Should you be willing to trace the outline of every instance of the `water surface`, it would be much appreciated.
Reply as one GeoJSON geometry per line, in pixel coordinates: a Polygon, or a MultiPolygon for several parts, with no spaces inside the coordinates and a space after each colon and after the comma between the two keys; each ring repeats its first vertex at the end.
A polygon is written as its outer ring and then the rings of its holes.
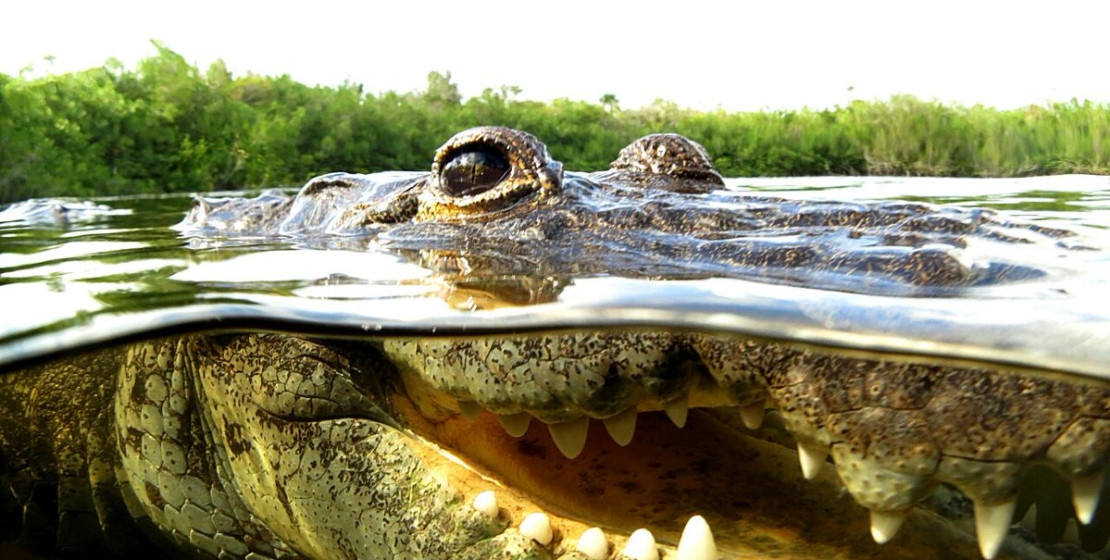
{"type": "Polygon", "coordinates": [[[878,351],[986,361],[1110,377],[1110,305],[1104,302],[1110,262],[1110,178],[1076,175],[1021,179],[849,178],[730,179],[730,191],[805,199],[910,200],[967,207],[993,207],[1016,219],[1075,230],[1088,248],[1064,261],[1037,263],[1056,272],[1047,281],[970,291],[958,298],[897,298],[802,288],[748,280],[718,278],[668,281],[601,276],[577,279],[559,287],[555,300],[533,305],[468,305],[451,297],[437,274],[380,247],[370,238],[353,251],[348,243],[334,249],[293,238],[191,239],[174,228],[192,203],[191,197],[172,195],[22,203],[0,211],[0,298],[7,310],[0,318],[0,364],[12,364],[118,339],[194,329],[258,329],[350,335],[497,333],[506,330],[639,325],[738,332],[770,338],[878,351]]]}

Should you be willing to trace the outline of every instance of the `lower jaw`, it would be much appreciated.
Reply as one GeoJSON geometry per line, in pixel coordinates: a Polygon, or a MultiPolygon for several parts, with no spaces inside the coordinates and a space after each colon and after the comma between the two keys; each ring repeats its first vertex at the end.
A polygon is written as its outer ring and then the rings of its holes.
{"type": "Polygon", "coordinates": [[[507,434],[494,415],[486,411],[472,421],[456,413],[429,421],[408,398],[395,398],[394,407],[404,425],[435,447],[461,459],[463,467],[448,460],[437,449],[424,453],[454,488],[468,500],[484,490],[495,490],[502,515],[507,515],[510,526],[518,526],[526,515],[540,511],[548,513],[556,534],[551,546],[555,554],[574,549],[576,539],[590,526],[604,529],[613,551],[620,551],[632,530],[648,528],[665,551],[678,543],[687,519],[699,514],[709,522],[721,557],[844,558],[881,555],[885,558],[980,558],[973,534],[926,509],[916,509],[892,541],[880,546],[871,539],[869,514],[844,491],[832,468],[825,468],[814,481],[804,479],[795,450],[757,439],[724,421],[736,415],[735,409],[692,410],[686,425],[679,429],[662,413],[640,413],[633,442],[623,448],[614,442],[597,421],[592,423],[585,448],[575,459],[567,459],[554,445],[545,426],[535,420],[519,439],[507,434]]]}

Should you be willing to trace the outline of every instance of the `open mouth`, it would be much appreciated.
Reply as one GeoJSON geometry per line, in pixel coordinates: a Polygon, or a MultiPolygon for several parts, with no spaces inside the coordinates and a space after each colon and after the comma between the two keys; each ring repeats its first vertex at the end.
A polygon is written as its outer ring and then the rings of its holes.
{"type": "MultiPolygon", "coordinates": [[[[771,388],[768,395],[722,386],[720,372],[708,376],[705,364],[670,361],[666,367],[682,371],[680,383],[667,382],[665,389],[636,390],[605,388],[604,381],[576,398],[602,412],[565,411],[552,394],[570,395],[574,388],[553,389],[532,400],[534,408],[512,404],[490,392],[444,391],[442,376],[430,383],[426,357],[438,353],[425,345],[421,372],[402,366],[405,391],[395,396],[391,407],[405,425],[429,446],[423,452],[467,499],[559,555],[576,549],[590,558],[626,557],[695,559],[745,557],[821,558],[870,556],[897,557],[1024,557],[1039,546],[1033,533],[1052,541],[1069,532],[1088,551],[1104,547],[1107,514],[1093,512],[1105,489],[1095,488],[1087,524],[1076,523],[1066,478],[1055,474],[1052,492],[1028,473],[1052,470],[1030,466],[1049,462],[1041,459],[1009,459],[1001,470],[981,469],[979,478],[963,485],[964,496],[948,485],[959,486],[943,458],[929,476],[907,476],[918,441],[897,441],[915,426],[861,426],[871,437],[871,451],[888,450],[894,457],[880,467],[854,457],[843,442],[858,436],[840,434],[828,444],[829,425],[799,429],[800,410],[821,405],[775,397],[805,390],[771,388]],[[1016,511],[1020,518],[1034,501],[1041,514],[1029,516],[1030,528],[1010,527],[1016,511]],[[825,462],[831,451],[837,467],[825,462]]],[[[824,403],[849,396],[819,394],[829,386],[811,388],[812,398],[824,403]]],[[[950,396],[934,395],[931,402],[976,406],[950,396]]],[[[642,379],[667,376],[641,370],[640,388],[653,386],[642,379]]],[[[913,384],[899,377],[899,368],[892,366],[891,383],[913,384]]],[[[876,423],[905,417],[871,414],[876,423]]],[[[400,345],[410,357],[414,355],[412,341],[400,345]]],[[[976,438],[976,426],[967,426],[968,438],[976,438]]],[[[1081,557],[1077,543],[1064,546],[1081,557]]],[[[937,366],[936,376],[955,375],[937,366]]],[[[1030,415],[1019,420],[1037,423],[1040,417],[1030,415]]],[[[636,377],[626,370],[621,378],[636,377]]]]}
{"type": "MultiPolygon", "coordinates": [[[[429,463],[439,462],[454,487],[475,501],[475,508],[483,507],[491,489],[497,503],[492,513],[556,552],[578,550],[592,559],[610,558],[615,551],[636,559],[664,558],[773,557],[828,558],[877,547],[870,539],[868,514],[845,494],[829,468],[810,481],[805,478],[794,453],[780,445],[751,438],[751,432],[720,420],[721,411],[693,409],[680,429],[663,411],[639,413],[636,434],[627,445],[620,446],[598,421],[592,421],[580,453],[572,459],[565,456],[544,424],[534,420],[519,437],[509,434],[494,415],[486,410],[471,420],[460,412],[433,423],[408,404],[395,403],[412,430],[452,453],[453,458],[429,457],[429,463]],[[551,529],[533,527],[526,519],[542,511],[551,529]],[[453,462],[465,456],[466,468],[453,462]]],[[[941,517],[923,510],[901,529],[900,551],[963,550],[966,557],[976,558],[974,538],[962,528],[951,529],[941,517]]]]}

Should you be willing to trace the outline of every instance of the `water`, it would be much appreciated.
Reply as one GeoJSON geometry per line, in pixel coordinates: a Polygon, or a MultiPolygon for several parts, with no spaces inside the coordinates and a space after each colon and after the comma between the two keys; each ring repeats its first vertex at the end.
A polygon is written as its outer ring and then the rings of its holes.
{"type": "Polygon", "coordinates": [[[17,205],[0,212],[0,298],[6,309],[0,317],[0,363],[9,366],[66,351],[122,340],[194,329],[258,329],[350,335],[466,334],[497,333],[505,330],[642,325],[738,332],[771,338],[882,352],[922,354],[942,359],[967,359],[1110,377],[1110,304],[1103,303],[1110,269],[1110,178],[1078,175],[1023,179],[842,178],[730,179],[730,190],[793,198],[870,200],[904,199],[959,206],[996,208],[1017,219],[1076,231],[1091,249],[1059,262],[1036,263],[1058,272],[1051,280],[969,292],[958,298],[897,298],[786,286],[748,280],[718,278],[667,281],[601,276],[581,278],[556,286],[513,285],[508,291],[534,298],[533,305],[519,305],[521,298],[489,298],[446,283],[432,271],[365,238],[354,251],[350,243],[308,246],[292,238],[213,240],[186,237],[173,227],[193,203],[187,196],[105,198],[62,208],[59,202],[17,205]]]}

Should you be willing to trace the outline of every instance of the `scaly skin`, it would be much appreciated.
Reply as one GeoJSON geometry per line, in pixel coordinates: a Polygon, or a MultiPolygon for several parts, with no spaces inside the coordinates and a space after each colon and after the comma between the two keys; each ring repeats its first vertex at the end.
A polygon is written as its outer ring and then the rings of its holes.
{"type": "Polygon", "coordinates": [[[571,279],[601,274],[657,278],[737,277],[817,288],[900,296],[949,295],[971,286],[989,286],[1044,277],[1039,262],[1083,249],[1070,231],[1004,220],[988,209],[967,210],[900,201],[867,203],[799,200],[716,193],[722,182],[701,146],[679,135],[650,135],[624,149],[609,171],[587,174],[565,174],[534,136],[509,129],[485,127],[459,133],[438,150],[431,174],[401,176],[392,181],[380,177],[333,173],[312,180],[293,198],[271,193],[255,199],[201,200],[178,227],[187,234],[205,239],[244,236],[294,236],[307,246],[359,248],[370,242],[415,260],[451,281],[473,282],[509,276],[531,278],[550,276],[571,279]],[[1032,256],[1021,264],[994,255],[994,246],[1020,246],[1032,256]],[[452,165],[460,153],[504,152],[504,157],[484,165],[468,160],[452,165]],[[483,175],[503,177],[500,182],[482,183],[483,175]],[[443,172],[463,166],[467,172],[443,172]]]}
{"type": "MultiPolygon", "coordinates": [[[[914,506],[938,481],[955,485],[978,504],[1016,497],[1020,474],[1036,464],[1050,464],[1071,479],[1104,470],[1110,436],[1110,388],[1035,377],[1019,373],[854,359],[720,335],[645,332],[512,336],[493,339],[385,339],[381,346],[336,340],[323,344],[285,335],[195,335],[138,344],[4,376],[0,391],[5,477],[27,514],[23,529],[28,544],[65,551],[107,550],[121,555],[159,546],[195,553],[325,558],[479,558],[525,554],[541,559],[569,553],[574,533],[545,548],[505,526],[520,523],[519,509],[550,509],[616,530],[609,538],[618,545],[638,523],[666,535],[678,514],[703,513],[713,519],[721,550],[804,558],[853,556],[873,545],[861,529],[845,541],[841,525],[861,523],[854,513],[827,514],[827,509],[846,508],[820,480],[814,490],[780,472],[761,473],[756,488],[718,488],[704,496],[682,497],[665,491],[628,494],[620,503],[675,501],[640,511],[630,521],[625,507],[598,509],[543,492],[583,490],[534,482],[498,450],[469,461],[534,495],[527,506],[511,507],[494,520],[469,507],[474,484],[447,472],[416,434],[462,454],[473,451],[451,434],[450,420],[487,432],[490,423],[459,421],[459,401],[476,402],[499,415],[526,413],[553,425],[583,416],[612,419],[628,409],[644,412],[681,399],[735,418],[738,406],[767,402],[798,441],[831,449],[840,478],[858,503],[874,510],[898,512],[914,506]],[[761,512],[761,486],[786,485],[824,506],[779,504],[761,512]],[[808,531],[801,542],[777,536],[767,518],[808,531]],[[755,504],[736,511],[733,494],[755,504]],[[57,519],[47,510],[56,485],[57,519]]],[[[883,552],[886,557],[975,557],[974,542],[921,511],[883,552]]],[[[564,468],[585,468],[607,443],[596,443],[564,468]]],[[[1003,552],[1012,558],[1034,553],[1017,542],[1003,552]]],[[[665,432],[646,413],[638,431],[665,432]]],[[[1105,531],[1107,516],[1101,513],[1092,527],[1105,531]]],[[[1084,528],[1087,539],[1105,538],[1084,528]]]]}
{"type": "Polygon", "coordinates": [[[1,421],[5,477],[23,511],[24,544],[36,552],[149,554],[151,545],[196,554],[273,557],[356,558],[418,557],[437,558],[485,558],[498,550],[528,550],[536,547],[517,535],[496,536],[504,525],[465,507],[434,477],[406,437],[369,398],[383,399],[377,370],[361,370],[357,381],[350,360],[328,348],[298,338],[274,335],[192,336],[140,344],[0,377],[1,421]],[[57,498],[56,513],[49,510],[55,485],[57,498]]]}
{"type": "MultiPolygon", "coordinates": [[[[994,556],[1013,509],[1037,503],[1039,536],[1057,538],[1072,514],[1070,484],[1081,512],[1108,490],[1100,486],[1110,460],[1110,387],[1098,380],[821,350],[732,335],[678,332],[584,330],[476,338],[389,338],[372,341],[315,341],[288,335],[190,335],[109,349],[0,376],[0,474],[12,493],[4,505],[5,532],[17,527],[23,543],[40,552],[134,554],[156,546],[190,555],[337,558],[584,558],[572,549],[580,532],[591,524],[606,527],[614,555],[638,525],[650,527],[661,541],[675,543],[685,518],[697,513],[711,519],[721,554],[796,557],[977,557],[974,539],[917,504],[953,509],[928,494],[945,482],[969,497],[980,523],[982,554],[994,556]],[[515,529],[528,511],[552,512],[556,539],[541,545],[515,529]],[[769,408],[772,422],[758,434],[800,448],[804,474],[783,446],[746,440],[769,408]],[[499,479],[500,512],[492,518],[470,506],[477,492],[494,486],[499,479]],[[442,458],[441,448],[462,457],[480,475],[442,458]],[[889,539],[908,515],[905,527],[882,549],[870,541],[889,539]],[[603,425],[621,445],[596,435],[603,425]],[[829,454],[837,467],[819,473],[829,454]],[[857,503],[840,499],[840,483],[857,503]],[[576,434],[593,422],[594,436],[576,434]]],[[[1071,232],[1002,220],[988,211],[947,209],[912,203],[824,203],[713,194],[723,184],[702,146],[676,135],[651,135],[624,149],[609,171],[566,176],[535,137],[506,129],[480,127],[457,135],[438,151],[430,173],[377,181],[337,173],[313,180],[294,198],[270,194],[251,200],[201,201],[181,226],[190,236],[295,235],[331,244],[375,242],[436,272],[450,302],[467,308],[551,301],[567,281],[598,274],[676,278],[728,276],[890,296],[957,295],[967,287],[1020,281],[1045,275],[1036,266],[983,256],[990,244],[1028,244],[1031,250],[1069,252],[1071,232]]],[[[1110,514],[1104,506],[1078,533],[1087,549],[1105,546],[1110,514]]],[[[1000,550],[1005,557],[1044,557],[1041,550],[1015,537],[1000,550]]]]}

